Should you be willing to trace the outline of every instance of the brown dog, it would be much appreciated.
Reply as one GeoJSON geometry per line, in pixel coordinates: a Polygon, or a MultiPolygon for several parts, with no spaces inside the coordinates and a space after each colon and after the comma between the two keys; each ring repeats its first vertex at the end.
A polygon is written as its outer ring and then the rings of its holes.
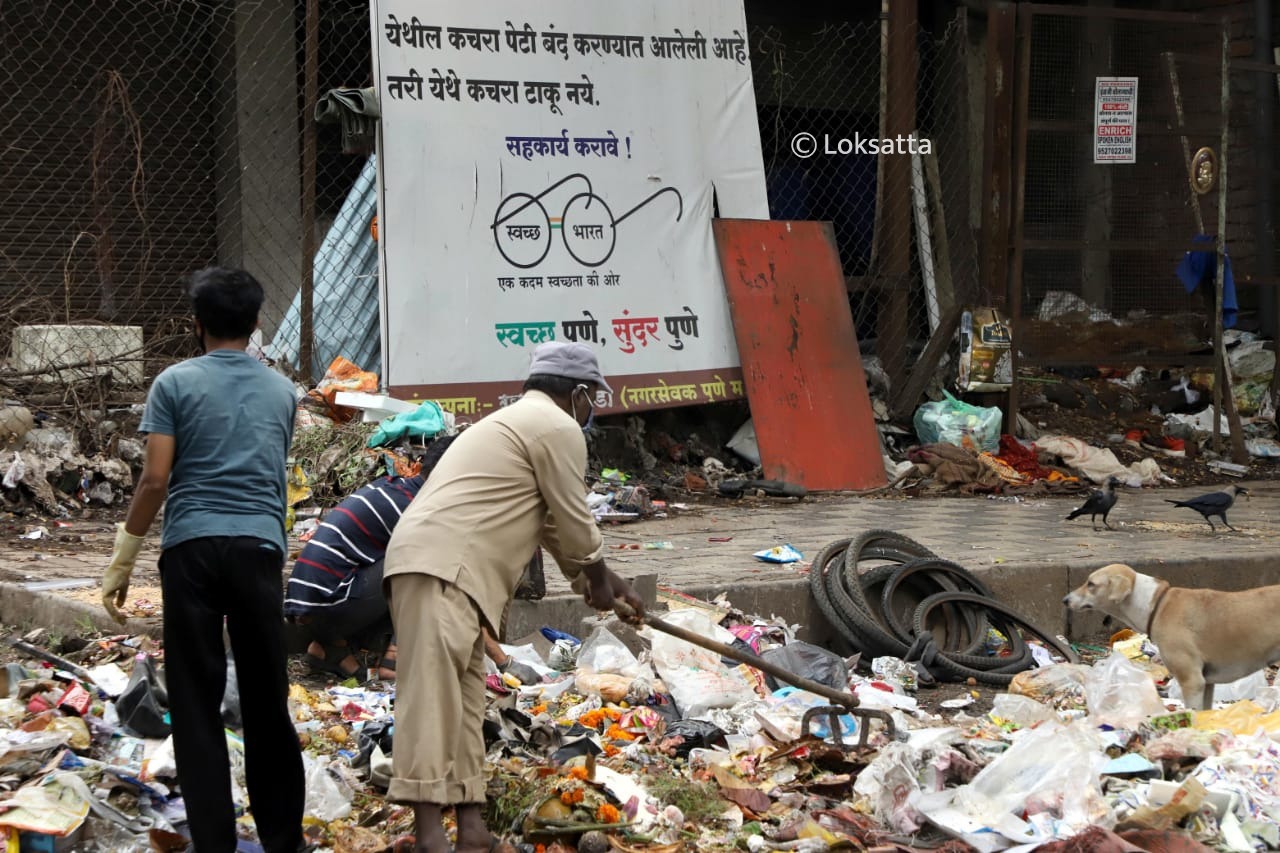
{"type": "Polygon", "coordinates": [[[1202,710],[1213,706],[1213,684],[1229,683],[1258,671],[1280,658],[1280,630],[1275,619],[1280,612],[1280,584],[1237,592],[1171,587],[1166,581],[1137,572],[1125,564],[1111,564],[1092,572],[1085,584],[1066,596],[1063,603],[1075,610],[1097,609],[1120,620],[1150,636],[1174,678],[1178,681],[1187,708],[1202,710]]]}

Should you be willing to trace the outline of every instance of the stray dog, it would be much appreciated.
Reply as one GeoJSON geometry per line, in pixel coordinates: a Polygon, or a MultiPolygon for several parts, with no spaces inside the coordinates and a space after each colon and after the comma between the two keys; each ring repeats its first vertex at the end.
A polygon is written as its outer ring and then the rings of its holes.
{"type": "Polygon", "coordinates": [[[1232,682],[1257,671],[1280,659],[1280,631],[1274,618],[1280,611],[1280,584],[1237,592],[1171,587],[1166,581],[1137,572],[1125,564],[1110,564],[1093,572],[1084,585],[1065,596],[1064,604],[1074,610],[1098,609],[1149,635],[1179,685],[1187,708],[1203,710],[1213,706],[1213,685],[1232,682]]]}

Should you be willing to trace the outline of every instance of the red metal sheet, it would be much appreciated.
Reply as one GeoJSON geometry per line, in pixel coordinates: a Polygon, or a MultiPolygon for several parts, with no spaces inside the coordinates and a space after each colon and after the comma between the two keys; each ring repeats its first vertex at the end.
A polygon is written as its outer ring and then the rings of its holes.
{"type": "Polygon", "coordinates": [[[713,227],[765,477],[795,483],[814,491],[875,488],[886,483],[880,448],[832,227],[830,222],[740,220],[714,220],[713,227]]]}

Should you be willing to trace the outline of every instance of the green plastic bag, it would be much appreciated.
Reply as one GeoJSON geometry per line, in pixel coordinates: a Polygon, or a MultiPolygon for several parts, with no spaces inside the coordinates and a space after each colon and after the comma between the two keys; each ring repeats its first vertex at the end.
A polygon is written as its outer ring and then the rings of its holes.
{"type": "Polygon", "coordinates": [[[415,410],[392,416],[381,421],[378,427],[368,440],[367,447],[374,448],[392,443],[407,435],[413,438],[426,439],[434,437],[445,430],[445,421],[442,409],[435,401],[423,401],[415,410]]]}
{"type": "Polygon", "coordinates": [[[912,421],[921,444],[945,443],[980,451],[998,451],[1002,419],[1001,409],[974,406],[957,399],[944,389],[945,400],[928,402],[919,406],[912,421]]]}

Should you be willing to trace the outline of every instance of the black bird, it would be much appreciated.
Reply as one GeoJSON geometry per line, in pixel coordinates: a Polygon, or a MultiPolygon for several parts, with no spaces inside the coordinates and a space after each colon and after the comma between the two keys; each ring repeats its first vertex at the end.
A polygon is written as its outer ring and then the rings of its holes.
{"type": "Polygon", "coordinates": [[[1224,525],[1232,531],[1237,531],[1227,522],[1226,511],[1232,507],[1236,496],[1241,494],[1248,495],[1248,489],[1237,485],[1232,487],[1229,491],[1214,492],[1183,501],[1165,500],[1175,506],[1190,508],[1201,514],[1209,524],[1212,530],[1216,530],[1211,519],[1214,515],[1220,517],[1224,525]]]}
{"type": "Polygon", "coordinates": [[[1115,490],[1122,483],[1117,477],[1111,476],[1104,483],[1102,489],[1092,491],[1084,504],[1067,516],[1065,520],[1071,520],[1086,514],[1090,515],[1094,530],[1096,531],[1096,516],[1102,515],[1104,526],[1109,530],[1113,530],[1107,522],[1107,516],[1118,500],[1118,495],[1115,490]]]}

